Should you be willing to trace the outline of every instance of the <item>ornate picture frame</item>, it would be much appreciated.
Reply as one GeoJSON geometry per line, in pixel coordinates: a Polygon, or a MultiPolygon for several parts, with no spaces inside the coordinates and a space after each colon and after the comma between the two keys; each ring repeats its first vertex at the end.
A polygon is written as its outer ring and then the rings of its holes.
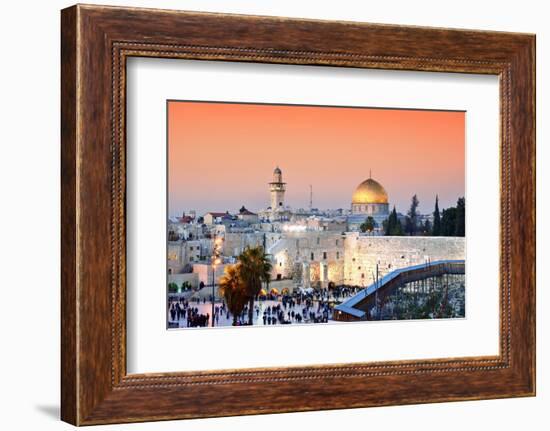
{"type": "Polygon", "coordinates": [[[78,5],[63,10],[61,16],[61,126],[62,292],[61,357],[61,419],[76,425],[82,425],[392,405],[527,396],[535,395],[535,36],[527,34],[291,19],[160,10],[78,5]],[[499,355],[493,356],[284,367],[145,374],[126,373],[126,59],[142,57],[330,66],[375,69],[486,74],[499,76],[500,94],[500,331],[499,355]]]}

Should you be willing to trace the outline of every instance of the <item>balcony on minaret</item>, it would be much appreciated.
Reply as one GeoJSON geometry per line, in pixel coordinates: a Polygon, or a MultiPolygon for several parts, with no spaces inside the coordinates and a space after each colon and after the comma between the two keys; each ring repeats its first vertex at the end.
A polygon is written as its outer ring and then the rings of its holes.
{"type": "Polygon", "coordinates": [[[286,183],[278,182],[271,182],[273,183],[269,183],[271,192],[272,191],[280,191],[284,192],[286,189],[285,190],[286,183]]]}
{"type": "Polygon", "coordinates": [[[284,192],[286,183],[283,182],[281,169],[277,166],[273,172],[273,181],[269,183],[271,192],[272,191],[279,191],[284,192]]]}

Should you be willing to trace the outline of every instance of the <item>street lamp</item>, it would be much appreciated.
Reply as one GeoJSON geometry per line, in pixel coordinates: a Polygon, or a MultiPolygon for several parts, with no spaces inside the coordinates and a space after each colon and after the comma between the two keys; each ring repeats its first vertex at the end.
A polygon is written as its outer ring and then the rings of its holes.
{"type": "Polygon", "coordinates": [[[214,327],[215,323],[214,315],[215,309],[215,280],[216,266],[222,263],[222,259],[221,258],[222,252],[221,248],[223,243],[223,238],[219,237],[214,237],[213,246],[213,251],[211,259],[212,271],[212,292],[211,321],[211,326],[214,327]]]}
{"type": "Polygon", "coordinates": [[[378,258],[376,262],[376,277],[375,288],[376,286],[375,295],[375,307],[377,318],[378,321],[379,319],[380,310],[379,307],[378,295],[379,283],[379,269],[380,259],[378,258]]]}

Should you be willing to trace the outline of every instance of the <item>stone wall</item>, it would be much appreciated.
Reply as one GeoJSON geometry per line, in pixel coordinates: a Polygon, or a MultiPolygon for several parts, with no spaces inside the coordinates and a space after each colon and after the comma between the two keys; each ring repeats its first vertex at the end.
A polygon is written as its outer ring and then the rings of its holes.
{"type": "Polygon", "coordinates": [[[250,247],[263,246],[264,233],[226,233],[224,237],[223,250],[224,256],[233,256],[235,257],[242,253],[246,247],[250,247]]]}
{"type": "Polygon", "coordinates": [[[283,289],[288,289],[290,293],[292,293],[294,289],[294,285],[293,280],[288,279],[286,280],[273,280],[269,283],[269,287],[268,291],[269,291],[274,288],[280,293],[282,293],[283,289]]]}
{"type": "Polygon", "coordinates": [[[378,261],[379,265],[379,276],[383,276],[397,268],[405,267],[424,263],[428,260],[433,261],[448,259],[465,259],[465,237],[423,237],[419,236],[411,237],[371,236],[354,233],[346,233],[345,248],[344,283],[349,285],[366,286],[372,284],[378,261]]]}
{"type": "MultiPolygon", "coordinates": [[[[224,256],[236,256],[247,246],[262,245],[265,237],[267,251],[272,257],[272,280],[279,278],[289,281],[295,287],[326,287],[330,281],[340,285],[369,286],[373,281],[378,261],[380,277],[398,268],[444,259],[465,259],[465,238],[457,237],[405,237],[373,236],[352,232],[344,234],[332,231],[317,232],[307,231],[301,232],[267,233],[242,233],[226,234],[224,244],[224,256]]],[[[184,246],[180,243],[169,243],[169,251],[169,266],[172,270],[172,274],[177,274],[185,263],[193,263],[193,272],[198,274],[198,280],[208,285],[212,282],[211,268],[208,264],[191,262],[190,258],[199,242],[195,244],[192,252],[189,248],[194,241],[184,246]]],[[[223,275],[223,264],[216,271],[216,279],[223,275]]],[[[201,249],[207,249],[209,245],[200,243],[201,249]]]]}
{"type": "MultiPolygon", "coordinates": [[[[193,272],[198,278],[198,283],[202,282],[207,286],[212,284],[214,274],[212,268],[211,264],[201,263],[193,264],[193,272]]],[[[215,272],[215,276],[216,284],[218,284],[220,279],[224,276],[225,267],[232,264],[221,264],[216,266],[215,272]]]]}
{"type": "MultiPolygon", "coordinates": [[[[272,257],[273,269],[272,276],[275,280],[279,274],[282,278],[289,278],[299,274],[309,274],[309,283],[315,283],[333,281],[338,284],[343,283],[344,265],[344,236],[339,232],[333,231],[315,232],[308,231],[304,232],[266,233],[266,241],[267,251],[272,257]],[[322,279],[320,265],[327,265],[328,278],[322,279]],[[310,270],[304,272],[300,267],[305,264],[310,270]]],[[[307,287],[307,282],[302,284],[302,280],[295,280],[295,283],[307,287]]]]}

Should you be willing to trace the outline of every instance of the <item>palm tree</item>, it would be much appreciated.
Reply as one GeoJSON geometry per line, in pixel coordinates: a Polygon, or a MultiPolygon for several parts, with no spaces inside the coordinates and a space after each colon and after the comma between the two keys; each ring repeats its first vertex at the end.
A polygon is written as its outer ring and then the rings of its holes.
{"type": "Polygon", "coordinates": [[[238,258],[240,275],[245,287],[249,300],[249,307],[248,311],[249,325],[253,325],[254,299],[260,293],[262,286],[262,282],[270,283],[272,265],[267,254],[265,252],[263,247],[257,246],[258,247],[246,248],[238,258]]]}
{"type": "Polygon", "coordinates": [[[219,293],[224,299],[227,306],[233,317],[233,326],[236,326],[238,317],[242,312],[246,303],[248,300],[248,296],[241,278],[240,273],[239,265],[230,265],[225,268],[224,273],[219,283],[219,293]]]}

